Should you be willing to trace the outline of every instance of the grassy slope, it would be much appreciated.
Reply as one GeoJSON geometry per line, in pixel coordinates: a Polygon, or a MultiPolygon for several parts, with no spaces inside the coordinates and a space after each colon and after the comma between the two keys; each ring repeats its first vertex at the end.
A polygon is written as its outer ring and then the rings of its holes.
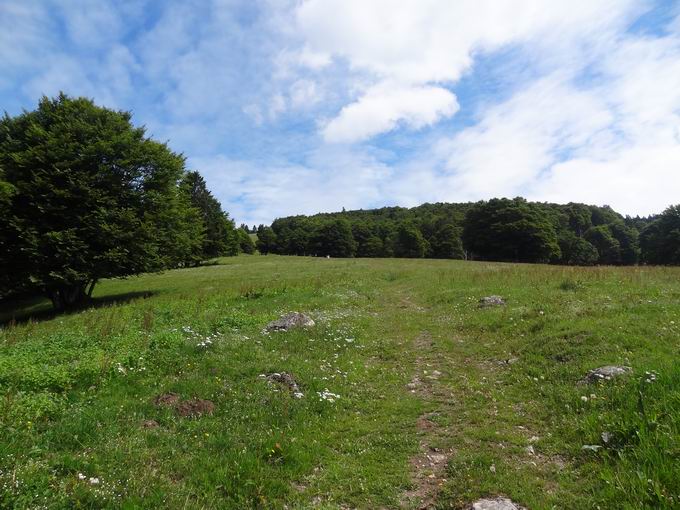
{"type": "Polygon", "coordinates": [[[657,268],[574,268],[416,260],[335,260],[266,256],[246,256],[222,260],[223,264],[103,283],[95,291],[99,306],[79,313],[5,327],[0,334],[0,506],[196,508],[226,507],[359,508],[415,506],[418,502],[403,495],[413,488],[411,462],[425,444],[449,453],[446,472],[437,474],[438,506],[457,508],[482,495],[505,494],[531,508],[670,508],[679,501],[680,372],[677,362],[680,322],[680,270],[657,268]],[[187,420],[153,404],[153,397],[166,392],[213,400],[215,414],[187,420]],[[268,321],[289,310],[310,312],[318,322],[312,330],[265,336],[260,331],[268,321]],[[589,368],[612,363],[632,365],[634,375],[605,385],[579,386],[577,382],[589,368]],[[292,371],[306,396],[300,400],[269,386],[257,376],[274,371],[292,371]],[[508,297],[507,307],[479,310],[477,298],[493,293],[508,297]],[[607,447],[594,452],[580,449],[585,444],[602,445],[601,432],[612,435],[607,447]],[[428,385],[412,392],[407,385],[416,375],[428,385]],[[324,389],[341,396],[333,403],[318,396],[324,389]],[[143,420],[156,419],[160,428],[142,428],[143,420]],[[659,372],[656,380],[647,384],[646,370],[659,372]],[[215,342],[206,348],[197,345],[209,336],[215,342]],[[423,414],[432,426],[416,427],[423,414]]]}

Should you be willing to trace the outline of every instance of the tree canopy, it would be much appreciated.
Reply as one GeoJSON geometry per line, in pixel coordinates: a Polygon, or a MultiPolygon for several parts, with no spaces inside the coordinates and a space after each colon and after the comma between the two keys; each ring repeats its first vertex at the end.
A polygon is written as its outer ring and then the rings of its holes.
{"type": "Polygon", "coordinates": [[[647,226],[640,234],[640,241],[642,248],[643,260],[648,263],[652,264],[675,265],[680,265],[680,205],[676,205],[668,208],[656,219],[647,226]]]}
{"type": "Polygon", "coordinates": [[[189,198],[191,206],[198,210],[202,222],[205,228],[205,233],[200,251],[201,259],[208,259],[223,256],[229,256],[238,254],[241,241],[233,223],[229,218],[228,214],[223,211],[220,203],[216,200],[208,189],[204,178],[196,171],[190,171],[185,174],[182,181],[182,187],[189,198]]]}
{"type": "Polygon", "coordinates": [[[548,262],[559,259],[561,255],[555,230],[548,215],[539,207],[520,198],[510,199],[495,199],[475,205],[466,215],[462,237],[464,246],[470,253],[470,257],[485,260],[495,260],[521,262],[548,262]]]}

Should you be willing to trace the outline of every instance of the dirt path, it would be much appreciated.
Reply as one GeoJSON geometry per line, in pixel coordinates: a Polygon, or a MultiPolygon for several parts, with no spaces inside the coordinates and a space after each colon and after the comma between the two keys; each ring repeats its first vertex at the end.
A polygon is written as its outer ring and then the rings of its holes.
{"type": "MultiPolygon", "coordinates": [[[[434,507],[440,486],[446,481],[446,467],[451,451],[445,451],[433,445],[433,440],[438,434],[443,433],[436,420],[440,411],[428,411],[419,417],[416,424],[420,436],[420,452],[410,459],[414,487],[403,495],[402,502],[402,507],[407,508],[428,509],[434,507]]],[[[409,390],[420,398],[429,403],[439,400],[438,395],[437,381],[442,373],[433,362],[434,355],[432,339],[429,333],[424,331],[414,340],[414,352],[418,353],[415,362],[415,373],[411,381],[407,386],[409,390]]]]}

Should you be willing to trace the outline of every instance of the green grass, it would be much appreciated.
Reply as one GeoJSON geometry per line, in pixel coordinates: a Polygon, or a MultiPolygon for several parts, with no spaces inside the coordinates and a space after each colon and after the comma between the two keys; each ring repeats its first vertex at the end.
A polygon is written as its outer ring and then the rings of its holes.
{"type": "Polygon", "coordinates": [[[3,321],[15,317],[0,332],[0,507],[19,508],[382,508],[416,507],[418,501],[403,498],[415,485],[410,459],[419,454],[423,443],[450,453],[436,499],[440,508],[463,508],[478,497],[503,494],[530,508],[671,508],[680,506],[680,300],[680,268],[582,268],[421,260],[324,259],[243,255],[215,265],[105,282],[97,287],[92,308],[54,317],[43,300],[12,304],[0,312],[3,321]],[[153,398],[167,392],[214,401],[214,414],[184,419],[170,409],[154,406],[153,398]],[[265,335],[262,327],[285,311],[309,312],[318,323],[313,329],[265,335]],[[632,375],[592,386],[578,383],[588,370],[608,363],[632,366],[632,375]],[[258,377],[278,370],[293,373],[306,396],[298,399],[258,377]],[[442,373],[425,391],[412,392],[406,385],[418,374],[424,381],[434,369],[442,373]],[[495,293],[507,298],[506,307],[478,309],[478,298],[495,293]],[[436,426],[420,431],[415,423],[426,413],[436,426]],[[331,403],[318,395],[326,390],[341,396],[331,403]],[[143,428],[144,420],[157,420],[158,428],[143,428]]]}

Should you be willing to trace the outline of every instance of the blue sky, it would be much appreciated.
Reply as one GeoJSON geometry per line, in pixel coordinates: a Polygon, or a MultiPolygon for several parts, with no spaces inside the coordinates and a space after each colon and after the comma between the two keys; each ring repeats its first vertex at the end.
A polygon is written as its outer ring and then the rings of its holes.
{"type": "Polygon", "coordinates": [[[457,0],[268,0],[136,1],[2,0],[0,7],[0,106],[12,115],[35,107],[40,96],[64,92],[93,98],[98,104],[133,111],[134,121],[187,157],[189,167],[200,171],[223,206],[238,223],[270,223],[276,216],[388,205],[414,206],[424,202],[475,200],[520,195],[537,200],[607,204],[626,214],[651,214],[680,201],[680,3],[670,0],[457,0]]]}

